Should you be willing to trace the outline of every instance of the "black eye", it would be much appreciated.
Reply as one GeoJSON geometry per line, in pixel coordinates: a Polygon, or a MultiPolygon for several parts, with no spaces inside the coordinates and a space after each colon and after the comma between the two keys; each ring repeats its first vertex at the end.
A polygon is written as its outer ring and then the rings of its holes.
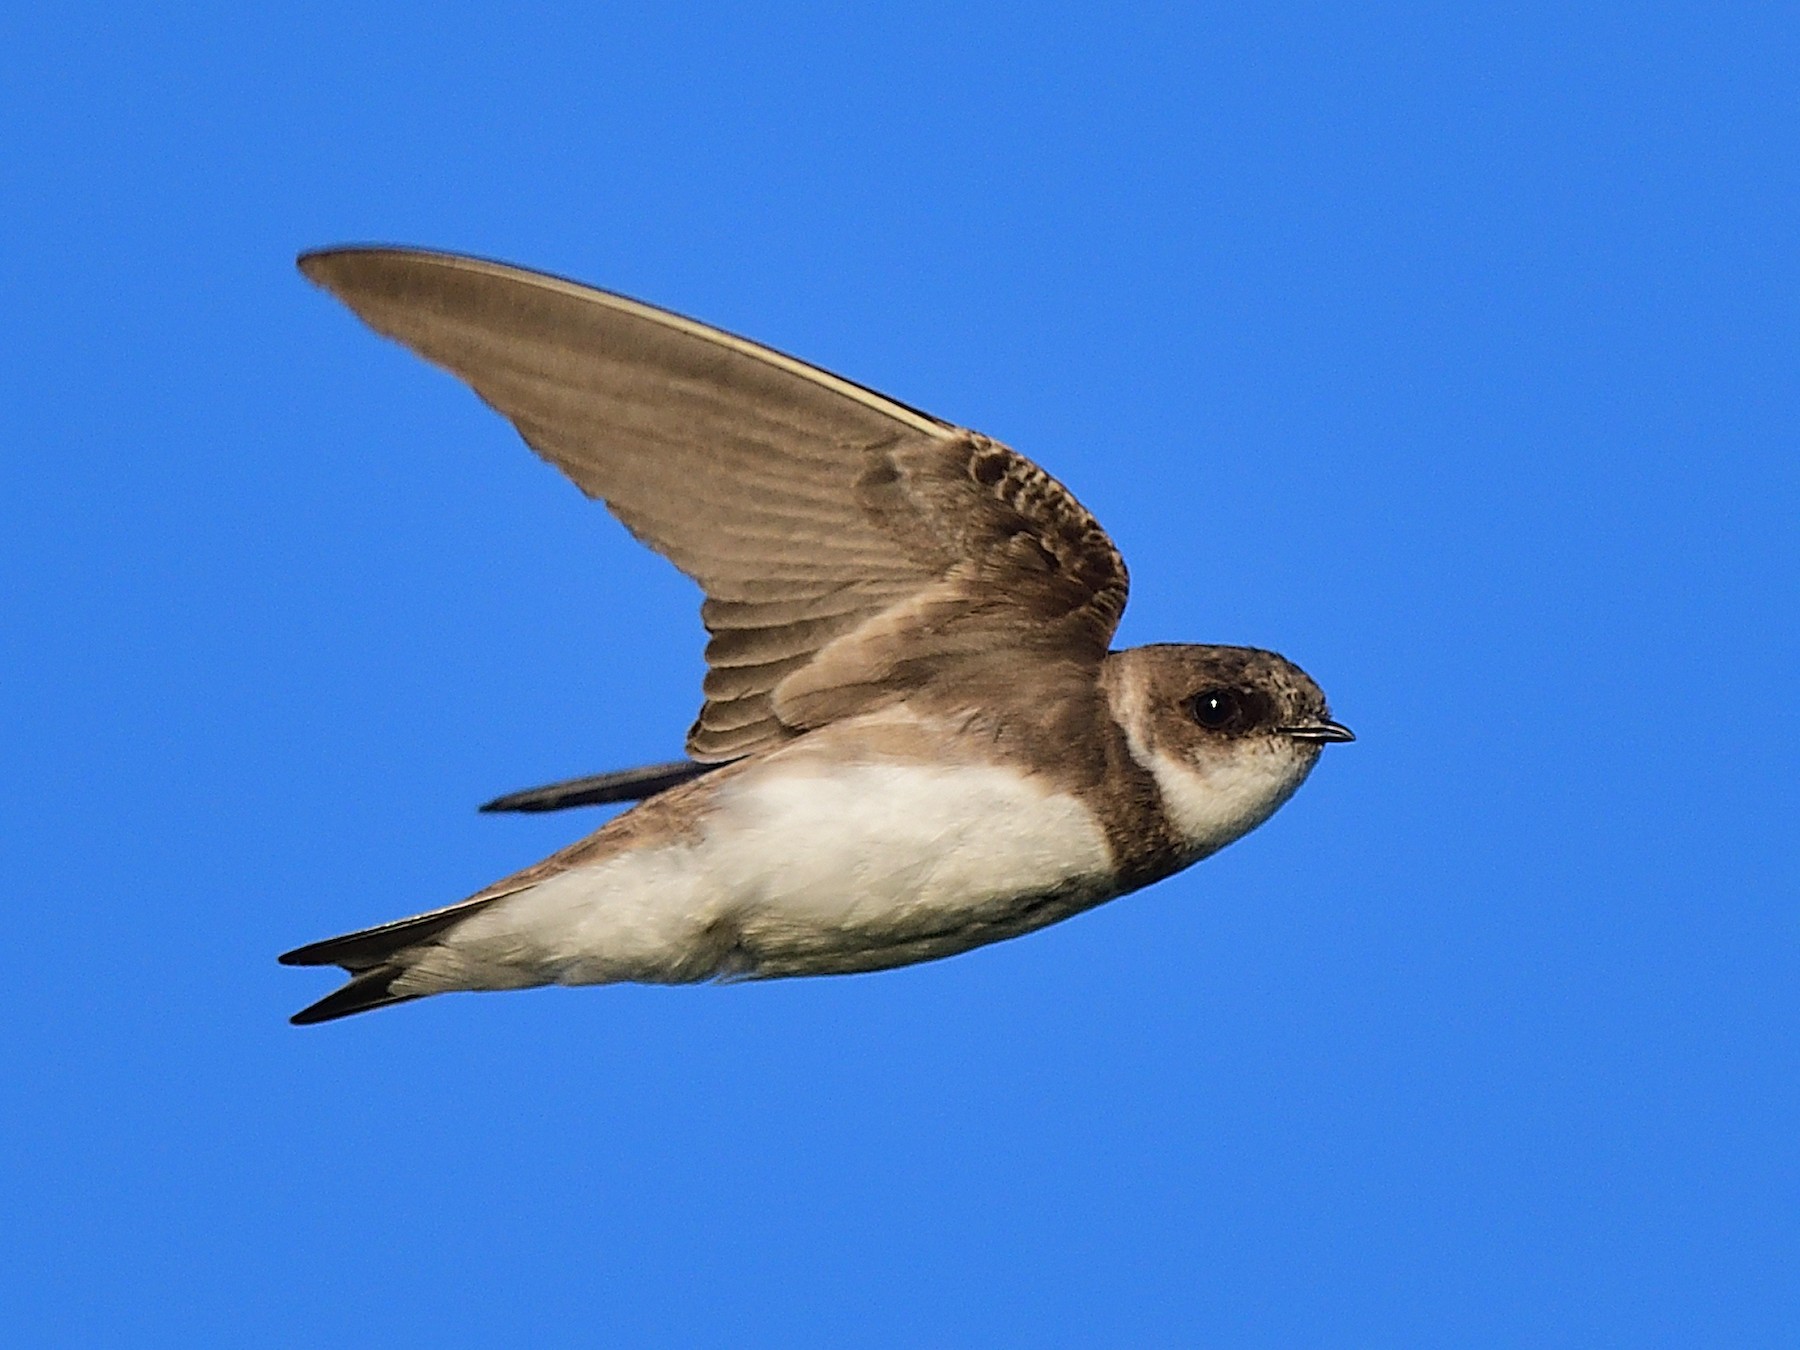
{"type": "Polygon", "coordinates": [[[1235,691],[1224,688],[1207,689],[1194,696],[1190,706],[1195,721],[1203,727],[1213,730],[1224,730],[1238,725],[1243,720],[1244,708],[1242,699],[1235,691]]]}

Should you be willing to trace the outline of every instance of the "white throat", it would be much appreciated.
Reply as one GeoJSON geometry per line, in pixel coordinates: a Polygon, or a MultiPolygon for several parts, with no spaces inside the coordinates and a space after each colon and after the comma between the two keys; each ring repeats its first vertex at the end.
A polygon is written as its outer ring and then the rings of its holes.
{"type": "Polygon", "coordinates": [[[1197,860],[1229,844],[1265,821],[1291,796],[1310,771],[1314,756],[1291,751],[1285,745],[1244,742],[1209,764],[1198,764],[1151,748],[1140,760],[1158,784],[1167,818],[1190,851],[1190,859],[1197,860]]]}

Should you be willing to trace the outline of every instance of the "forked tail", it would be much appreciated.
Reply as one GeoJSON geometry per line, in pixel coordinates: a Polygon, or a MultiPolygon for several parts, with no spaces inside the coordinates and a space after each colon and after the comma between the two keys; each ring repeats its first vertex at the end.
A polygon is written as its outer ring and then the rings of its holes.
{"type": "Polygon", "coordinates": [[[392,984],[410,968],[405,953],[426,943],[500,898],[501,893],[468,899],[451,906],[309,944],[279,956],[280,964],[292,966],[340,966],[352,977],[345,985],[290,1017],[293,1025],[310,1025],[424,997],[417,993],[393,993],[392,984]]]}

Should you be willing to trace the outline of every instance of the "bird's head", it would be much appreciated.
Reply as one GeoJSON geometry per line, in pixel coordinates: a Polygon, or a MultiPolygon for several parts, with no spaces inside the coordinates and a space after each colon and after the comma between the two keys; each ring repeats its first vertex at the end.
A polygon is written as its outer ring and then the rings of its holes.
{"type": "Polygon", "coordinates": [[[1351,731],[1331,719],[1324,693],[1304,671],[1276,653],[1245,647],[1157,644],[1110,653],[1102,679],[1113,717],[1125,731],[1132,756],[1155,777],[1168,821],[1188,847],[1190,861],[1220,849],[1267,819],[1304,781],[1326,743],[1354,740],[1351,731]]]}

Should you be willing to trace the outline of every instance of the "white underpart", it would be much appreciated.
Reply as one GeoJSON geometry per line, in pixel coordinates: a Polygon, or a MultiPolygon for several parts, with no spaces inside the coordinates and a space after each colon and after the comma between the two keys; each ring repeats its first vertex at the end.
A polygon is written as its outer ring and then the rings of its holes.
{"type": "Polygon", "coordinates": [[[909,961],[956,951],[1009,933],[989,930],[1018,920],[1027,898],[1054,892],[1082,906],[1110,894],[1113,861],[1103,833],[1090,812],[1072,796],[1049,792],[1020,772],[998,767],[803,763],[747,774],[722,786],[696,837],[649,846],[561,874],[478,913],[417,955],[396,992],[641,980],[658,981],[853,968],[870,955],[907,949],[909,961]]]}
{"type": "Polygon", "coordinates": [[[1140,759],[1156,779],[1167,816],[1188,846],[1190,862],[1219,850],[1264,822],[1292,795],[1311,769],[1312,756],[1279,743],[1268,745],[1247,741],[1234,746],[1232,752],[1202,765],[1152,749],[1140,759]]]}

